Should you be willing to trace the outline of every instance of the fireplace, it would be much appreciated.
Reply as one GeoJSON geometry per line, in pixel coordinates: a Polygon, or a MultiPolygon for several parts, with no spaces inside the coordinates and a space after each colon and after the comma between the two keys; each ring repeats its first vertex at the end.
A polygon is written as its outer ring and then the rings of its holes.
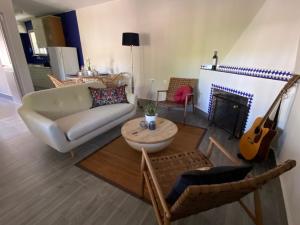
{"type": "Polygon", "coordinates": [[[222,128],[230,134],[230,138],[240,138],[244,132],[246,125],[253,97],[251,94],[236,90],[212,84],[209,108],[209,116],[210,124],[222,128]]]}

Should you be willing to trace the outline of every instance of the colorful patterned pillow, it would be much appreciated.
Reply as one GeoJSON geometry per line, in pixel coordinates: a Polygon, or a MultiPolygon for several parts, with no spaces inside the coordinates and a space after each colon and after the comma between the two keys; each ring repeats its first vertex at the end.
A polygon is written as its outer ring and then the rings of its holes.
{"type": "Polygon", "coordinates": [[[89,88],[93,102],[92,104],[92,108],[100,106],[113,104],[124,103],[128,103],[128,102],[125,89],[126,85],[123,85],[123,86],[111,88],[95,88],[89,87],[89,88]]]}
{"type": "Polygon", "coordinates": [[[119,86],[112,89],[115,89],[116,93],[116,99],[117,103],[129,103],[127,99],[126,90],[126,86],[128,85],[121,85],[123,86],[119,86]]]}

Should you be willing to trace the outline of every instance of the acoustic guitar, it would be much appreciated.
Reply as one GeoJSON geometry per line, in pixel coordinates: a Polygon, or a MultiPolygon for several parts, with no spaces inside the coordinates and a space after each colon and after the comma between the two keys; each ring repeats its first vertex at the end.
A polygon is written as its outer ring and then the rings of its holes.
{"type": "Polygon", "coordinates": [[[282,97],[288,90],[290,88],[300,79],[300,75],[294,75],[287,83],[280,92],[267,112],[264,117],[260,117],[256,118],[253,124],[249,130],[241,137],[240,142],[240,153],[244,159],[248,160],[252,160],[254,159],[260,161],[265,160],[268,156],[271,143],[273,139],[277,132],[276,128],[277,124],[273,121],[269,119],[270,114],[272,113],[277,104],[281,101],[282,97]]]}

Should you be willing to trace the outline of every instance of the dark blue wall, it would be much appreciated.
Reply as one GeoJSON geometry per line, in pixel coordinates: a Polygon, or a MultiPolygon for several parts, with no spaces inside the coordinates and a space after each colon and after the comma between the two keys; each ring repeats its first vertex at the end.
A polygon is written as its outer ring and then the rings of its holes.
{"type": "MultiPolygon", "coordinates": [[[[78,23],[76,13],[74,10],[69,12],[63,13],[56,15],[57,16],[61,17],[62,24],[66,43],[67,48],[68,47],[76,47],[78,56],[79,65],[80,67],[84,65],[83,55],[82,50],[80,37],[78,23]]],[[[45,64],[49,63],[49,59],[48,57],[40,56],[33,56],[33,53],[30,41],[28,34],[21,34],[21,37],[26,57],[28,63],[35,64],[45,64]]],[[[27,31],[33,29],[31,21],[26,21],[25,23],[26,29],[27,31]]]]}
{"type": "Polygon", "coordinates": [[[56,15],[61,17],[62,24],[64,32],[66,44],[66,46],[71,47],[76,47],[77,49],[79,65],[80,67],[84,65],[83,55],[82,50],[80,37],[78,23],[76,13],[77,12],[73,10],[73,11],[68,12],[56,15]]]}
{"type": "Polygon", "coordinates": [[[27,21],[23,23],[25,23],[25,26],[28,33],[29,30],[33,30],[32,22],[31,21],[27,21]]]}
{"type": "Polygon", "coordinates": [[[31,58],[31,56],[29,56],[33,53],[31,53],[32,49],[31,48],[30,41],[28,33],[20,33],[20,35],[24,51],[27,63],[29,63],[29,62],[31,58]]]}

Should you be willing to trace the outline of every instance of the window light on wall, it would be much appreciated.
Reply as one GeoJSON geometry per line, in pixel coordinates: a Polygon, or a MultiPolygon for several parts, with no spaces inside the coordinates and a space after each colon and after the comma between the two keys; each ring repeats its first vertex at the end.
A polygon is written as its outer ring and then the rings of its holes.
{"type": "Polygon", "coordinates": [[[45,48],[39,48],[37,43],[36,36],[34,31],[29,31],[28,34],[29,32],[29,36],[31,43],[31,45],[33,50],[33,54],[36,55],[47,55],[47,49],[45,48]]]}

